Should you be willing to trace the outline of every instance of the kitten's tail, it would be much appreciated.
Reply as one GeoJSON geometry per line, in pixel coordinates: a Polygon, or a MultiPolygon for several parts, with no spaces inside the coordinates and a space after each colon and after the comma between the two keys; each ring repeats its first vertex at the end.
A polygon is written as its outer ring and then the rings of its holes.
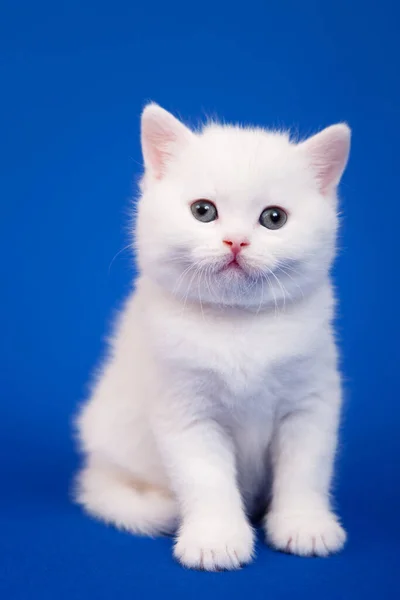
{"type": "Polygon", "coordinates": [[[178,520],[178,510],[177,503],[170,492],[163,488],[134,478],[128,473],[105,464],[88,464],[78,475],[74,492],[75,499],[89,514],[106,522],[136,534],[152,536],[171,533],[177,528],[178,520]]]}

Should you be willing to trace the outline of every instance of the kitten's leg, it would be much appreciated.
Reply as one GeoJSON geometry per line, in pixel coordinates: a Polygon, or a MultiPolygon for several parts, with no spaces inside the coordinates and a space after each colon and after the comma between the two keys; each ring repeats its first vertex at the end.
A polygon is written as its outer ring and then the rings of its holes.
{"type": "Polygon", "coordinates": [[[128,472],[107,463],[102,460],[96,460],[92,457],[79,474],[76,481],[75,494],[76,501],[83,506],[90,515],[100,519],[136,534],[147,535],[154,535],[171,533],[176,530],[178,522],[178,506],[176,500],[169,490],[154,485],[134,477],[128,472]]]}
{"type": "Polygon", "coordinates": [[[347,537],[336,517],[330,510],[329,494],[336,443],[340,395],[339,383],[336,383],[320,394],[313,394],[303,403],[302,408],[284,418],[279,426],[273,446],[274,478],[270,511],[266,518],[265,525],[267,537],[271,544],[277,548],[289,552],[302,555],[317,555],[324,556],[341,549],[347,537]]]}
{"type": "Polygon", "coordinates": [[[246,518],[236,480],[236,471],[233,447],[229,438],[216,422],[206,419],[194,419],[179,427],[175,426],[181,419],[174,419],[173,426],[169,420],[168,431],[158,433],[171,482],[180,503],[182,522],[174,549],[175,556],[184,566],[208,570],[235,569],[251,560],[253,552],[253,531],[246,518]]]}

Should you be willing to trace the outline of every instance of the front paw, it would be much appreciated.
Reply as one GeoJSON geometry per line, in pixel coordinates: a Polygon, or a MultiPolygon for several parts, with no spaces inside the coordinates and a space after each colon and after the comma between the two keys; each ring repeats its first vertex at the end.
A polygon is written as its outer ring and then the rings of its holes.
{"type": "Polygon", "coordinates": [[[325,556],[338,551],[343,547],[346,540],[346,534],[333,513],[326,511],[307,512],[283,511],[273,512],[267,515],[265,522],[265,528],[267,539],[271,545],[282,551],[305,556],[325,556]]]}
{"type": "Polygon", "coordinates": [[[243,565],[251,561],[254,548],[254,532],[250,526],[244,518],[236,521],[218,520],[214,518],[208,519],[200,518],[183,524],[174,547],[174,555],[182,565],[191,568],[211,571],[239,569],[243,565]]]}

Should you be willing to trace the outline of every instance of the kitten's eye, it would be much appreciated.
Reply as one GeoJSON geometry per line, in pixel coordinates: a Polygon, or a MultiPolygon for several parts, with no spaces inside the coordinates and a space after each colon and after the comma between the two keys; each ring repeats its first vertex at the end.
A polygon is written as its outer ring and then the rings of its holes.
{"type": "Polygon", "coordinates": [[[273,206],[265,209],[261,214],[259,219],[259,223],[263,226],[269,229],[274,230],[281,228],[286,223],[287,219],[287,213],[282,209],[278,207],[273,206]]]}
{"type": "Polygon", "coordinates": [[[218,214],[216,206],[210,201],[206,200],[198,200],[191,204],[191,211],[194,217],[198,220],[202,222],[207,223],[215,220],[218,218],[218,214]]]}

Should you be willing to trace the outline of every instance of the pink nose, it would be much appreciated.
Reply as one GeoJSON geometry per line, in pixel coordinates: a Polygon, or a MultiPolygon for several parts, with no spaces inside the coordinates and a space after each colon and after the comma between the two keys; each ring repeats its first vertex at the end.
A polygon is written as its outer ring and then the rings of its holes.
{"type": "Polygon", "coordinates": [[[229,246],[231,250],[235,257],[240,253],[243,248],[249,246],[250,244],[247,240],[243,240],[235,241],[228,239],[224,239],[223,242],[225,245],[229,246]]]}

